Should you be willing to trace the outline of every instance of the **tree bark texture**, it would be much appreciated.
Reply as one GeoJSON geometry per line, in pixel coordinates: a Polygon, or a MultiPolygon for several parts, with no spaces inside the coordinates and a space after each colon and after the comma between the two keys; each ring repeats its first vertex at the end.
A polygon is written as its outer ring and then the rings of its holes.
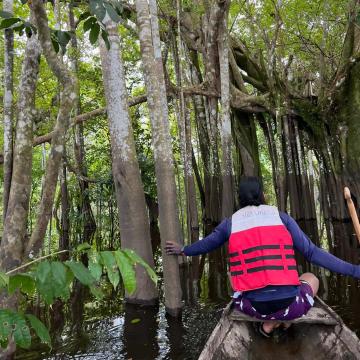
{"type": "MultiPolygon", "coordinates": [[[[62,168],[60,174],[61,211],[61,224],[59,242],[59,250],[69,250],[70,240],[70,221],[69,217],[70,209],[69,193],[67,183],[67,174],[66,165],[62,163],[62,168]]],[[[69,253],[64,253],[60,255],[60,260],[64,261],[69,259],[69,253]]]]}
{"type": "MultiPolygon", "coordinates": [[[[107,17],[105,21],[109,37],[110,47],[108,51],[102,41],[100,48],[102,66],[111,140],[112,165],[119,215],[121,242],[122,247],[132,249],[144,259],[150,266],[154,267],[149,224],[149,219],[147,213],[145,199],[136,152],[127,99],[127,94],[124,71],[120,51],[120,40],[116,24],[107,17]]],[[[126,294],[127,302],[142,304],[155,304],[157,297],[157,291],[154,284],[149,277],[143,267],[138,266],[136,270],[137,288],[134,294],[126,294]]]]}
{"type": "Polygon", "coordinates": [[[159,201],[159,212],[160,230],[163,253],[163,263],[165,290],[165,305],[169,314],[177,316],[182,306],[181,301],[181,292],[178,261],[177,257],[166,255],[164,248],[166,241],[171,240],[180,243],[180,226],[178,214],[176,192],[174,164],[171,143],[169,124],[166,92],[160,42],[156,2],[152,0],[135,0],[142,60],[147,90],[148,104],[152,129],[158,197],[159,201]]]}
{"type": "MultiPolygon", "coordinates": [[[[184,180],[186,200],[186,209],[187,231],[188,243],[191,244],[199,240],[199,225],[197,203],[196,192],[193,168],[192,153],[192,145],[191,141],[192,137],[191,121],[190,116],[190,101],[184,97],[184,93],[180,90],[179,97],[179,105],[176,114],[178,125],[178,129],[181,155],[182,155],[184,171],[184,180]]],[[[180,35],[177,42],[174,38],[173,45],[173,53],[177,83],[177,87],[181,88],[183,84],[183,79],[185,79],[185,70],[183,69],[182,48],[181,38],[180,35]]],[[[191,257],[191,274],[195,292],[197,292],[197,283],[199,279],[199,257],[191,257]]],[[[180,31],[180,26],[178,26],[178,31],[180,31]]],[[[178,16],[180,15],[180,11],[178,11],[178,16]]],[[[181,4],[177,4],[178,8],[181,4]]]]}
{"type": "MultiPolygon", "coordinates": [[[[78,122],[74,128],[74,150],[75,158],[81,177],[78,181],[80,190],[80,212],[81,230],[82,232],[80,236],[82,242],[86,242],[91,243],[96,229],[96,224],[91,207],[89,192],[89,182],[83,179],[87,178],[87,169],[85,153],[84,136],[84,127],[83,122],[78,122]]],[[[78,46],[75,32],[76,28],[75,20],[73,10],[73,3],[69,3],[69,24],[70,30],[74,32],[71,39],[72,52],[70,56],[70,63],[72,71],[76,74],[78,74],[78,46]]],[[[81,113],[80,95],[78,92],[74,114],[76,119],[81,113]]]]}
{"type": "MultiPolygon", "coordinates": [[[[4,174],[3,195],[3,218],[5,221],[9,197],[12,175],[13,161],[13,123],[14,125],[13,116],[13,80],[14,46],[14,34],[12,29],[5,29],[4,44],[4,96],[3,101],[4,123],[4,165],[3,170],[4,174]]],[[[3,5],[3,10],[10,13],[13,13],[13,0],[4,0],[3,5]]]]}
{"type": "Polygon", "coordinates": [[[222,202],[221,206],[222,210],[222,218],[231,216],[234,210],[234,204],[232,160],[232,139],[230,115],[230,88],[229,65],[229,54],[227,20],[228,22],[228,12],[230,1],[225,1],[223,5],[224,9],[224,14],[219,25],[220,26],[218,40],[221,90],[221,99],[220,128],[222,151],[221,167],[222,179],[222,202]]]}
{"type": "Polygon", "coordinates": [[[5,220],[3,237],[0,248],[0,267],[3,271],[7,271],[18,266],[22,263],[24,246],[26,245],[27,221],[31,189],[32,155],[33,131],[33,118],[35,111],[35,92],[39,69],[40,49],[39,42],[36,36],[34,35],[27,40],[23,63],[19,89],[18,111],[19,115],[17,122],[14,152],[14,164],[13,168],[11,189],[9,198],[7,214],[5,220]]]}
{"type": "Polygon", "coordinates": [[[73,75],[59,59],[53,48],[50,35],[50,30],[48,26],[48,21],[44,6],[41,0],[33,0],[31,6],[31,10],[35,20],[43,53],[50,68],[61,85],[60,105],[57,118],[52,137],[51,148],[45,171],[45,179],[36,223],[26,250],[26,255],[30,257],[36,256],[42,244],[51,214],[60,166],[64,151],[66,133],[70,125],[71,114],[76,104],[77,92],[77,83],[76,79],[73,75]]]}

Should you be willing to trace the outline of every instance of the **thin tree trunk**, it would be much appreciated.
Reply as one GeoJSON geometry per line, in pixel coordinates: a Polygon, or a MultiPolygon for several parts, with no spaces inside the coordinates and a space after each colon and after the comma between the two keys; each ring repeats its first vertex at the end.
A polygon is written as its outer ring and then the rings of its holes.
{"type": "MultiPolygon", "coordinates": [[[[94,234],[96,230],[96,225],[93,213],[91,207],[89,192],[89,183],[81,178],[79,179],[80,195],[80,208],[82,227],[81,241],[91,243],[94,234]]],[[[75,132],[74,151],[77,167],[80,171],[81,176],[87,178],[87,170],[85,154],[83,123],[81,122],[75,125],[75,132]]],[[[77,39],[75,33],[76,27],[73,10],[73,1],[69,5],[69,25],[70,29],[73,33],[71,41],[71,44],[73,51],[70,55],[70,63],[72,71],[76,74],[78,74],[78,50],[77,39]]],[[[81,107],[79,93],[78,95],[74,113],[76,118],[81,112],[81,107]]]]}
{"type": "Polygon", "coordinates": [[[25,52],[23,63],[19,90],[18,111],[19,115],[16,127],[16,134],[14,152],[14,164],[12,178],[12,182],[4,228],[3,237],[0,248],[0,267],[3,271],[7,271],[18,266],[22,263],[24,246],[26,241],[26,231],[31,189],[32,156],[33,128],[33,119],[35,107],[35,92],[39,68],[40,48],[38,40],[34,34],[27,42],[25,52]]]}
{"type": "Polygon", "coordinates": [[[37,221],[26,250],[26,256],[36,256],[42,245],[48,223],[51,216],[51,211],[54,199],[60,165],[64,153],[65,139],[66,133],[70,124],[71,113],[76,103],[77,93],[77,83],[75,78],[65,66],[60,61],[55,52],[51,41],[50,30],[48,26],[48,21],[44,6],[41,0],[33,0],[31,6],[31,10],[34,17],[38,32],[41,45],[46,59],[49,66],[61,85],[60,106],[53,134],[50,154],[47,162],[44,186],[38,212],[37,221]]]}
{"type": "Polygon", "coordinates": [[[174,163],[171,144],[166,93],[160,41],[156,2],[152,0],[136,0],[137,19],[139,30],[139,35],[142,59],[147,89],[148,104],[152,128],[152,139],[153,139],[159,208],[160,231],[163,253],[163,263],[165,290],[165,304],[167,312],[176,317],[180,312],[182,306],[178,259],[174,256],[166,255],[164,250],[165,242],[169,240],[180,242],[180,226],[177,206],[174,163]]]}
{"type": "MultiPolygon", "coordinates": [[[[68,250],[70,243],[70,225],[69,216],[70,210],[69,195],[67,183],[67,173],[65,164],[62,164],[62,171],[60,174],[60,181],[61,203],[61,225],[59,243],[59,250],[68,250]]],[[[61,254],[60,260],[64,261],[70,257],[68,253],[61,254]]]]}
{"type": "MultiPolygon", "coordinates": [[[[4,110],[3,108],[4,116],[4,165],[3,170],[4,174],[3,195],[3,220],[5,221],[9,198],[12,174],[13,162],[13,103],[13,77],[14,43],[14,37],[13,30],[9,28],[10,29],[5,29],[4,46],[4,110]]],[[[3,5],[3,10],[10,13],[13,13],[13,0],[4,0],[3,5]]]]}
{"type": "MultiPolygon", "coordinates": [[[[120,40],[116,24],[107,17],[104,21],[109,35],[110,49],[106,49],[104,42],[100,43],[100,50],[109,123],[112,152],[112,165],[119,215],[120,230],[122,247],[131,249],[144,258],[147,263],[154,268],[154,263],[151,244],[149,221],[147,214],[144,192],[141,180],[139,165],[137,159],[135,145],[127,101],[127,94],[124,71],[120,51],[120,40]]],[[[138,266],[136,270],[137,282],[137,291],[133,294],[126,294],[127,302],[142,304],[155,304],[157,297],[157,291],[154,284],[149,277],[143,267],[138,266]]]]}
{"type": "Polygon", "coordinates": [[[232,148],[231,150],[232,139],[230,115],[230,89],[229,66],[229,59],[228,32],[227,28],[229,1],[225,1],[223,5],[225,7],[224,14],[220,25],[218,41],[220,70],[221,94],[221,103],[220,128],[222,151],[221,173],[222,177],[222,201],[221,205],[222,213],[222,218],[231,216],[234,210],[234,195],[233,186],[232,163],[232,148]]]}
{"type": "MultiPolygon", "coordinates": [[[[193,243],[199,240],[199,230],[195,183],[193,171],[191,133],[191,121],[190,116],[189,101],[185,99],[183,91],[180,91],[179,98],[180,109],[176,113],[178,122],[180,149],[183,160],[184,172],[184,179],[186,199],[187,217],[187,234],[189,243],[193,243]]],[[[183,84],[184,73],[182,65],[182,47],[180,35],[177,43],[175,38],[173,44],[173,52],[177,81],[177,85],[180,89],[183,84]]],[[[197,295],[198,292],[197,287],[199,271],[199,257],[191,257],[191,272],[193,283],[192,288],[197,295]]],[[[178,19],[180,15],[180,5],[177,1],[178,15],[178,19]]],[[[178,22],[178,32],[180,32],[180,25],[178,22]]]]}

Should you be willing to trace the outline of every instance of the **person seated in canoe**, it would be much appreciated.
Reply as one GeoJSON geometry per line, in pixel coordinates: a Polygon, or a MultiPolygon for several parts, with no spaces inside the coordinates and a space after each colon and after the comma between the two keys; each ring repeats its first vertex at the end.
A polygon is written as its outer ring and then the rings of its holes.
{"type": "Polygon", "coordinates": [[[218,248],[228,241],[228,255],[231,284],[234,291],[233,304],[236,309],[250,316],[263,320],[259,325],[258,329],[262,335],[269,337],[274,329],[280,325],[282,321],[288,321],[305,315],[314,303],[314,297],[317,293],[319,286],[319,279],[313,273],[304,273],[299,278],[294,252],[295,248],[311,263],[341,274],[360,278],[360,267],[343,261],[324,250],[314,245],[301,229],[292,217],[273,206],[266,205],[261,183],[258,177],[246,177],[241,180],[239,187],[239,197],[240,209],[229,218],[222,221],[209,236],[188,246],[183,247],[171,240],[166,243],[166,252],[170,255],[179,255],[194,256],[207,253],[218,248]]]}

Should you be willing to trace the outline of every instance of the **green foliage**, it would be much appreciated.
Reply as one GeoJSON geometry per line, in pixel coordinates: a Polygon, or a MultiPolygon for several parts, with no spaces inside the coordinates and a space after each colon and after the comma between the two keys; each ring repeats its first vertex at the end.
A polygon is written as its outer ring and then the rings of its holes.
{"type": "MultiPolygon", "coordinates": [[[[16,291],[28,295],[33,295],[36,291],[47,305],[52,305],[56,299],[67,300],[70,295],[71,285],[74,278],[78,279],[82,284],[88,287],[93,295],[99,299],[104,296],[98,284],[103,273],[106,273],[114,289],[118,287],[120,280],[119,269],[126,289],[130,294],[136,290],[136,279],[135,272],[133,267],[137,264],[143,265],[153,281],[157,281],[156,274],[144,260],[133,251],[128,249],[122,250],[97,252],[88,244],[81,244],[76,254],[87,252],[89,260],[88,269],[82,262],[71,260],[65,262],[44,260],[35,265],[29,272],[10,275],[0,272],[0,287],[6,288],[9,295],[16,291]]],[[[50,336],[46,327],[41,321],[31,314],[24,314],[8,309],[0,309],[0,346],[6,346],[8,340],[11,336],[19,347],[28,348],[31,343],[31,338],[29,324],[41,341],[51,346],[50,336]]]]}
{"type": "Polygon", "coordinates": [[[6,344],[9,338],[12,337],[17,345],[23,348],[28,348],[31,343],[31,337],[29,328],[24,317],[19,313],[11,310],[5,309],[0,309],[0,341],[6,344]]]}
{"type": "Polygon", "coordinates": [[[70,290],[69,285],[72,279],[72,274],[68,270],[66,266],[60,262],[56,261],[52,262],[48,261],[44,261],[38,265],[35,273],[36,283],[36,287],[39,292],[42,296],[48,305],[52,304],[56,298],[61,298],[65,300],[69,298],[70,294],[70,290]]]}
{"type": "Polygon", "coordinates": [[[91,254],[88,267],[91,274],[97,282],[98,281],[99,281],[102,275],[103,271],[101,264],[101,258],[99,254],[95,252],[94,254],[91,254]]]}
{"type": "Polygon", "coordinates": [[[31,37],[34,32],[36,35],[36,29],[34,25],[20,17],[14,17],[11,13],[4,11],[0,11],[0,17],[4,19],[0,22],[0,29],[11,29],[18,33],[21,37],[25,30],[27,37],[31,37]]]}
{"type": "Polygon", "coordinates": [[[35,287],[35,282],[34,277],[30,274],[23,274],[19,273],[19,274],[14,275],[9,278],[8,289],[9,294],[13,294],[17,289],[21,289],[22,292],[28,295],[30,295],[34,294],[36,286],[35,287]]]}
{"type": "Polygon", "coordinates": [[[115,259],[120,271],[124,284],[126,291],[131,294],[132,293],[136,290],[136,276],[135,271],[132,265],[132,262],[126,254],[122,251],[119,250],[114,252],[115,259]]]}
{"type": "Polygon", "coordinates": [[[72,271],[74,275],[82,284],[86,286],[90,286],[94,285],[95,281],[90,272],[81,262],[70,261],[66,261],[65,263],[72,271]]]}
{"type": "Polygon", "coordinates": [[[135,265],[139,264],[144,267],[151,279],[156,283],[157,281],[157,276],[153,269],[137,254],[134,251],[130,249],[124,249],[123,251],[128,258],[129,258],[133,265],[135,265]]]}
{"type": "Polygon", "coordinates": [[[100,31],[100,25],[96,23],[91,27],[89,37],[90,43],[94,45],[96,42],[98,38],[100,31]]]}
{"type": "Polygon", "coordinates": [[[116,289],[119,283],[120,279],[118,268],[116,261],[112,252],[110,251],[104,251],[102,252],[101,253],[101,257],[109,279],[114,288],[115,289],[116,289]]]}
{"type": "Polygon", "coordinates": [[[39,337],[42,342],[50,346],[51,348],[51,340],[50,335],[47,328],[46,327],[38,318],[30,314],[26,314],[26,317],[29,321],[37,336],[39,337]]]}
{"type": "Polygon", "coordinates": [[[89,40],[92,45],[96,43],[99,37],[100,33],[108,49],[110,48],[108,37],[103,21],[107,14],[114,22],[119,23],[121,19],[123,12],[123,8],[121,4],[116,1],[90,0],[89,3],[89,10],[91,11],[86,11],[79,16],[79,21],[84,21],[83,25],[83,29],[84,33],[89,31],[89,40]]]}
{"type": "Polygon", "coordinates": [[[62,52],[64,55],[66,51],[66,48],[71,39],[71,35],[72,36],[70,31],[52,30],[51,34],[51,38],[53,46],[56,52],[58,53],[61,46],[62,52]]]}
{"type": "Polygon", "coordinates": [[[9,282],[9,276],[4,273],[0,271],[0,288],[5,287],[7,287],[9,282]]]}

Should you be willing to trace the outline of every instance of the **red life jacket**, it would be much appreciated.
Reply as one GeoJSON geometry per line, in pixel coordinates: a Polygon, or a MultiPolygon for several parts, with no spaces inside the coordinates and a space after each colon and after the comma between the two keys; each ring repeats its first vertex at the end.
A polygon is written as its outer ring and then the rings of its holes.
{"type": "Polygon", "coordinates": [[[235,291],[247,291],[261,288],[270,285],[300,285],[299,280],[293,246],[293,242],[290,234],[282,222],[277,208],[265,205],[258,206],[249,206],[241,209],[232,215],[232,223],[231,234],[229,240],[229,263],[232,286],[235,291]]]}

